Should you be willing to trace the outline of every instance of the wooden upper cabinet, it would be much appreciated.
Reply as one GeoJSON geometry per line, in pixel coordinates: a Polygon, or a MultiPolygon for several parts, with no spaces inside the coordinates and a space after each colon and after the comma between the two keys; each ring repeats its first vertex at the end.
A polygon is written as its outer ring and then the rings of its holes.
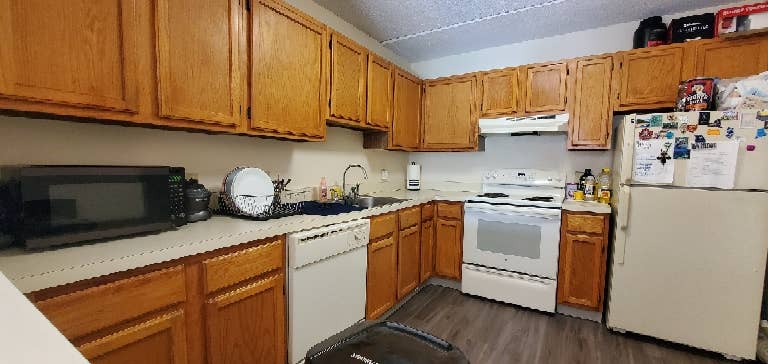
{"type": "Polygon", "coordinates": [[[280,273],[239,288],[231,290],[206,301],[205,306],[205,314],[208,364],[245,364],[249,363],[282,364],[286,363],[285,303],[283,274],[280,273]]]}
{"type": "Polygon", "coordinates": [[[567,66],[565,62],[558,62],[549,64],[531,65],[525,67],[525,112],[530,113],[544,113],[563,112],[566,108],[566,90],[567,66]]]}
{"type": "Polygon", "coordinates": [[[187,341],[183,311],[176,311],[129,327],[110,335],[82,345],[78,348],[85,358],[94,364],[128,364],[135,363],[158,364],[182,364],[187,363],[187,341]]]}
{"type": "Polygon", "coordinates": [[[284,136],[296,136],[303,139],[322,140],[325,136],[325,115],[328,100],[326,96],[327,74],[326,54],[328,47],[327,29],[325,25],[280,2],[269,0],[255,0],[251,10],[252,18],[251,47],[251,113],[250,128],[256,130],[284,136]]]}
{"type": "Polygon", "coordinates": [[[392,105],[393,91],[393,68],[391,64],[384,59],[376,55],[371,53],[368,58],[367,101],[367,124],[374,127],[382,128],[387,130],[391,127],[393,109],[392,105]]]}
{"type": "Polygon", "coordinates": [[[609,149],[611,142],[612,117],[611,90],[611,82],[613,63],[612,56],[603,57],[580,59],[570,62],[569,66],[572,70],[570,80],[572,84],[568,91],[572,93],[569,104],[570,113],[569,126],[569,149],[609,149]]]}
{"type": "Polygon", "coordinates": [[[690,62],[686,57],[686,45],[669,45],[665,46],[616,53],[618,63],[618,104],[614,109],[621,110],[637,110],[673,107],[677,96],[679,82],[686,78],[689,67],[685,65],[686,60],[690,62]]]}
{"type": "Polygon", "coordinates": [[[178,119],[184,119],[230,125],[238,125],[240,117],[241,99],[239,48],[240,29],[239,14],[240,7],[237,0],[157,0],[155,4],[156,8],[157,63],[159,116],[178,119]]]}
{"type": "Polygon", "coordinates": [[[695,76],[704,77],[733,78],[755,75],[768,70],[768,36],[738,39],[704,41],[696,44],[695,71],[695,76]]]}
{"type": "Polygon", "coordinates": [[[522,99],[519,77],[519,68],[507,69],[481,73],[482,94],[481,109],[481,116],[504,116],[515,115],[521,111],[520,103],[522,99]]]}
{"type": "Polygon", "coordinates": [[[477,84],[476,75],[467,75],[455,77],[425,81],[424,90],[422,138],[422,147],[426,149],[442,150],[476,149],[478,137],[477,84]]]}
{"type": "Polygon", "coordinates": [[[331,63],[329,119],[346,124],[364,124],[366,117],[366,106],[367,58],[368,53],[366,49],[348,38],[334,32],[331,36],[331,63]]]}
{"type": "Polygon", "coordinates": [[[24,1],[0,0],[0,86],[0,95],[15,98],[58,104],[88,107],[109,110],[136,111],[138,92],[137,71],[137,18],[135,0],[116,0],[24,1]]]}
{"type": "Polygon", "coordinates": [[[394,79],[393,106],[393,119],[390,134],[390,147],[409,149],[415,149],[419,147],[421,140],[421,125],[422,83],[418,78],[400,69],[396,69],[394,79]]]}

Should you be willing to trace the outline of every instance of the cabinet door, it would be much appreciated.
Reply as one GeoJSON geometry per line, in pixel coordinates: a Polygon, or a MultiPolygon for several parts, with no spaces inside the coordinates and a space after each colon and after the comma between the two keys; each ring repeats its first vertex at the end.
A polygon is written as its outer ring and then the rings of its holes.
{"type": "Polygon", "coordinates": [[[768,36],[753,38],[748,38],[736,40],[719,40],[697,44],[696,57],[696,75],[703,77],[712,77],[727,78],[752,76],[768,70],[768,36]]]}
{"type": "Polygon", "coordinates": [[[601,311],[605,271],[605,249],[606,245],[603,237],[565,232],[561,238],[559,274],[558,285],[558,303],[567,303],[593,310],[601,311]]]}
{"type": "Polygon", "coordinates": [[[618,56],[620,60],[620,83],[618,99],[619,109],[625,110],[630,109],[650,109],[674,106],[678,91],[679,82],[683,79],[685,46],[675,46],[671,45],[658,48],[651,48],[620,53],[618,56]]]}
{"type": "Polygon", "coordinates": [[[344,122],[351,122],[357,124],[362,124],[366,116],[366,91],[367,69],[367,50],[349,39],[337,33],[331,33],[331,67],[330,90],[330,102],[329,119],[344,122]]]}
{"type": "Polygon", "coordinates": [[[421,81],[417,78],[397,68],[395,73],[393,103],[393,118],[391,132],[390,131],[391,139],[390,146],[398,148],[415,149],[419,147],[421,139],[421,106],[422,102],[421,85],[421,81]]]}
{"type": "Polygon", "coordinates": [[[421,223],[421,257],[420,278],[420,282],[424,282],[434,274],[435,257],[434,246],[434,220],[428,220],[421,223]]]}
{"type": "Polygon", "coordinates": [[[308,139],[323,139],[325,135],[326,89],[326,69],[324,61],[328,43],[326,26],[300,13],[291,7],[271,0],[259,0],[254,2],[251,12],[252,16],[251,51],[252,63],[250,128],[277,134],[302,136],[308,139]]]}
{"type": "Polygon", "coordinates": [[[368,245],[368,254],[366,312],[366,318],[370,320],[375,319],[379,317],[388,310],[393,307],[396,301],[397,291],[396,283],[397,279],[397,248],[395,235],[393,235],[368,245]]]}
{"type": "Polygon", "coordinates": [[[519,71],[517,68],[489,72],[482,74],[482,91],[481,116],[491,116],[514,115],[520,111],[520,94],[519,71]]]}
{"type": "Polygon", "coordinates": [[[187,362],[186,351],[186,340],[184,315],[182,311],[177,311],[134,325],[110,335],[85,344],[78,348],[85,358],[95,364],[132,364],[136,363],[151,364],[183,364],[187,362]]]}
{"type": "Polygon", "coordinates": [[[158,79],[159,115],[163,117],[194,120],[229,125],[237,124],[240,116],[240,74],[238,57],[239,23],[239,6],[237,0],[157,0],[156,6],[157,66],[158,79]]]}
{"type": "Polygon", "coordinates": [[[462,245],[462,222],[449,220],[437,219],[436,224],[435,255],[435,271],[437,275],[448,278],[456,279],[460,279],[461,275],[462,245]]]}
{"type": "Polygon", "coordinates": [[[229,291],[207,301],[205,310],[207,354],[209,364],[241,364],[256,363],[283,364],[287,360],[286,353],[284,279],[281,273],[237,289],[229,291]]]}
{"type": "Polygon", "coordinates": [[[566,107],[566,89],[567,67],[565,62],[530,66],[526,67],[526,84],[525,111],[531,113],[543,113],[564,111],[566,107]]]}
{"type": "Polygon", "coordinates": [[[427,149],[472,149],[477,147],[478,129],[477,130],[478,116],[476,105],[476,77],[472,75],[425,82],[424,99],[423,147],[427,149]]]}
{"type": "Polygon", "coordinates": [[[613,62],[612,57],[601,57],[603,58],[581,59],[570,64],[574,70],[571,74],[574,86],[572,92],[573,96],[569,106],[570,110],[569,148],[610,149],[610,137],[612,126],[612,112],[610,95],[611,79],[613,62]]]}
{"type": "Polygon", "coordinates": [[[367,124],[374,126],[389,129],[392,122],[392,110],[393,72],[391,64],[382,58],[370,53],[368,58],[367,103],[367,124]]]}
{"type": "Polygon", "coordinates": [[[0,0],[0,86],[0,95],[57,104],[76,105],[101,109],[136,111],[138,90],[136,70],[137,57],[136,52],[137,25],[136,2],[132,0],[116,0],[22,1],[0,0]]]}
{"type": "Polygon", "coordinates": [[[398,243],[398,260],[397,264],[398,280],[397,298],[401,299],[414,290],[418,285],[420,281],[420,261],[421,263],[420,252],[421,245],[420,236],[420,224],[417,225],[400,232],[398,243]]]}

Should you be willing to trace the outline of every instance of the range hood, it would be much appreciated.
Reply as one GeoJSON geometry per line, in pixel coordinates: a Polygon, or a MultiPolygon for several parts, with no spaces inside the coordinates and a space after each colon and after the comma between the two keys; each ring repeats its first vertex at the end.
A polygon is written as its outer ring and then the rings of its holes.
{"type": "Polygon", "coordinates": [[[568,128],[569,113],[564,113],[555,115],[519,117],[511,117],[484,119],[479,119],[480,134],[529,134],[537,132],[567,132],[568,128]]]}

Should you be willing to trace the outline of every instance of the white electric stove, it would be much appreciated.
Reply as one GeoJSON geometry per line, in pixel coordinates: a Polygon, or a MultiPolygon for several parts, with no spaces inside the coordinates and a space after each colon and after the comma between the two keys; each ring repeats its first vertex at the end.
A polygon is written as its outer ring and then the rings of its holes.
{"type": "Polygon", "coordinates": [[[483,194],[468,199],[465,203],[462,279],[462,292],[549,312],[555,311],[561,213],[562,203],[565,196],[565,176],[563,172],[529,169],[498,169],[486,173],[482,178],[483,194]]]}

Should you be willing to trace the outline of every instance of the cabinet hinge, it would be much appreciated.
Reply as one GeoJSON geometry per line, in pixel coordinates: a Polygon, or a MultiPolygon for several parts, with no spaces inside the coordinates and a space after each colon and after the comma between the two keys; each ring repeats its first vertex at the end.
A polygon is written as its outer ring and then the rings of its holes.
{"type": "Polygon", "coordinates": [[[245,0],[245,9],[246,11],[250,11],[251,9],[251,0],[245,0]]]}
{"type": "Polygon", "coordinates": [[[247,107],[246,111],[246,115],[247,119],[251,119],[251,107],[247,107]]]}

